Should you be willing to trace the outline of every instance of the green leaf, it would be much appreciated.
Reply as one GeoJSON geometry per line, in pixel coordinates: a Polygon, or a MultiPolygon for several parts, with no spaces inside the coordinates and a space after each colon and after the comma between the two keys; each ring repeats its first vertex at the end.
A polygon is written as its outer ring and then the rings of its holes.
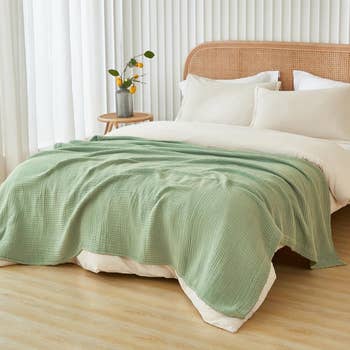
{"type": "Polygon", "coordinates": [[[112,74],[111,75],[116,77],[121,75],[119,73],[117,70],[111,69],[107,71],[110,73],[108,74],[112,74]]]}
{"type": "Polygon", "coordinates": [[[129,67],[131,67],[135,66],[137,62],[136,59],[132,58],[131,58],[128,64],[129,67]]]}
{"type": "Polygon", "coordinates": [[[125,88],[127,88],[131,86],[132,82],[133,81],[128,79],[124,81],[123,86],[125,88]]]}
{"type": "Polygon", "coordinates": [[[150,59],[154,57],[156,55],[151,51],[149,50],[144,52],[144,56],[150,59]]]}

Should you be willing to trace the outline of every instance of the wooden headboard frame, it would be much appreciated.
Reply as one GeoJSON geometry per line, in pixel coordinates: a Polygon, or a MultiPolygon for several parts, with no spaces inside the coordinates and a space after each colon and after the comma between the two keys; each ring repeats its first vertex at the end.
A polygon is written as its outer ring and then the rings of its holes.
{"type": "Polygon", "coordinates": [[[184,78],[190,73],[215,79],[232,79],[252,75],[262,71],[275,70],[279,70],[283,90],[293,90],[293,83],[292,70],[303,70],[322,77],[346,82],[350,82],[350,45],[305,43],[230,41],[220,41],[218,42],[210,42],[204,43],[194,48],[187,57],[184,70],[184,78]]]}

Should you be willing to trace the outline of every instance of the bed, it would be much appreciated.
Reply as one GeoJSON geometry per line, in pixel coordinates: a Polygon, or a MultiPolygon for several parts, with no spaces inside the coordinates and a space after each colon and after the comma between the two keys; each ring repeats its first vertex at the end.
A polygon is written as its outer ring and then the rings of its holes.
{"type": "MultiPolygon", "coordinates": [[[[181,287],[205,322],[234,333],[254,314],[265,299],[276,278],[271,259],[276,250],[288,246],[311,261],[314,269],[344,264],[336,255],[330,235],[330,214],[346,205],[350,198],[350,142],[331,141],[275,131],[208,123],[155,122],[122,128],[109,134],[106,138],[95,137],[91,142],[76,141],[35,156],[19,166],[0,189],[0,265],[4,267],[16,263],[40,265],[51,265],[71,262],[96,273],[100,271],[137,274],[141,276],[177,278],[181,287]],[[232,238],[238,228],[247,233],[236,240],[232,238]],[[289,236],[283,233],[293,226],[289,236]],[[238,170],[231,174],[233,164],[238,170]],[[269,183],[268,190],[260,190],[269,183]]],[[[213,42],[199,45],[188,56],[184,71],[184,79],[190,73],[215,79],[241,78],[266,70],[279,70],[283,90],[292,90],[292,69],[305,70],[326,78],[350,82],[350,47],[338,45],[236,42],[213,42]]]]}

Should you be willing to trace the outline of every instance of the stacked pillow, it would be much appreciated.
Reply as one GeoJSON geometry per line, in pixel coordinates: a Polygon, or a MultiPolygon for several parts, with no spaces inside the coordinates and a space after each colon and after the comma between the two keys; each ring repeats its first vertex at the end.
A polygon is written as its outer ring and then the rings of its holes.
{"type": "Polygon", "coordinates": [[[273,92],[260,88],[256,89],[254,114],[253,118],[252,127],[257,128],[270,129],[303,135],[311,137],[340,140],[350,140],[350,84],[346,83],[318,77],[306,72],[300,71],[294,71],[294,86],[296,91],[273,92]]]}
{"type": "Polygon", "coordinates": [[[350,138],[350,86],[327,89],[290,91],[276,92],[261,88],[256,88],[255,108],[252,127],[256,128],[271,129],[318,138],[346,140],[350,138]]]}
{"type": "MultiPolygon", "coordinates": [[[[232,79],[214,80],[196,76],[199,78],[210,83],[211,81],[220,82],[228,84],[232,84],[255,83],[259,83],[278,82],[279,78],[279,71],[264,71],[252,76],[245,77],[236,79],[232,79]]],[[[182,97],[183,95],[184,97],[186,93],[186,89],[188,85],[188,77],[187,79],[180,82],[179,85],[182,97]]],[[[190,73],[189,77],[194,75],[192,75],[190,73]]]]}
{"type": "Polygon", "coordinates": [[[275,82],[254,82],[252,78],[248,84],[245,80],[240,79],[228,81],[213,80],[193,75],[189,75],[186,81],[186,86],[185,93],[180,110],[175,121],[193,121],[208,122],[247,126],[251,124],[254,107],[254,94],[256,86],[274,90],[279,89],[278,74],[275,82]]]}
{"type": "Polygon", "coordinates": [[[312,90],[332,88],[337,87],[341,87],[350,86],[350,84],[338,81],[323,78],[316,76],[304,71],[294,70],[293,75],[294,90],[312,90]]]}

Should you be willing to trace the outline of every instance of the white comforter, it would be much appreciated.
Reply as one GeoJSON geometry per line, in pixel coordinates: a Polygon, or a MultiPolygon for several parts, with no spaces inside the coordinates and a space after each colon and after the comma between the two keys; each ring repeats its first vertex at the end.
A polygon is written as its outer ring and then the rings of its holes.
{"type": "Polygon", "coordinates": [[[231,150],[251,150],[298,157],[309,161],[317,165],[323,170],[329,185],[330,192],[339,206],[345,205],[350,200],[350,152],[341,147],[335,142],[320,139],[316,139],[294,134],[285,133],[271,130],[256,129],[252,128],[210,123],[180,122],[154,122],[133,125],[112,131],[109,135],[132,136],[158,140],[182,141],[203,146],[216,147],[231,150]]]}
{"type": "MultiPolygon", "coordinates": [[[[323,171],[327,179],[329,186],[333,211],[347,204],[350,199],[350,150],[345,150],[335,142],[273,131],[209,123],[159,122],[154,122],[127,126],[114,131],[108,135],[132,136],[158,140],[182,141],[205,146],[222,148],[232,150],[251,150],[293,156],[305,159],[319,166],[323,171]]],[[[159,266],[143,265],[129,259],[120,257],[95,254],[83,251],[72,261],[85,269],[95,272],[103,271],[108,272],[133,273],[139,275],[172,278],[177,278],[176,272],[170,266],[159,266]]],[[[232,332],[236,331],[248,320],[264,301],[276,277],[272,263],[268,279],[257,303],[245,319],[240,319],[226,316],[214,310],[208,306],[179,278],[180,286],[202,316],[203,320],[213,325],[232,332]]],[[[13,263],[0,260],[0,266],[5,266],[13,263]]]]}

